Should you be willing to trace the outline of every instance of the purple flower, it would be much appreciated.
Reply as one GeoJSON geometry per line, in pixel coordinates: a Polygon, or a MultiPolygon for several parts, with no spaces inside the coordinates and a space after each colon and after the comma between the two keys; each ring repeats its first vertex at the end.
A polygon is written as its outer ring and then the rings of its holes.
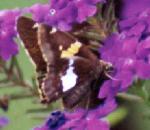
{"type": "Polygon", "coordinates": [[[65,124],[66,120],[67,120],[64,114],[65,113],[63,113],[60,111],[56,111],[52,112],[46,122],[42,127],[38,127],[33,130],[58,130],[58,128],[64,124],[65,124]]]}
{"type": "Polygon", "coordinates": [[[101,88],[99,96],[101,97],[99,98],[104,98],[108,97],[111,98],[117,94],[118,92],[122,92],[127,90],[129,86],[131,86],[134,80],[138,78],[143,79],[150,79],[150,31],[149,29],[150,25],[149,21],[150,15],[150,10],[148,9],[139,14],[127,19],[121,21],[120,24],[120,33],[118,34],[114,34],[107,39],[103,48],[99,49],[103,60],[110,62],[114,66],[114,70],[112,74],[112,79],[105,82],[101,88]]]}
{"type": "Polygon", "coordinates": [[[76,2],[75,1],[76,6],[78,9],[78,15],[76,21],[80,23],[86,20],[87,18],[88,17],[93,16],[96,12],[97,9],[96,8],[95,4],[99,2],[98,0],[80,0],[76,2]]]}
{"type": "Polygon", "coordinates": [[[91,119],[87,117],[88,118],[86,118],[83,120],[78,121],[75,125],[76,126],[70,127],[70,129],[64,125],[65,126],[59,129],[61,130],[71,130],[69,129],[74,130],[100,130],[98,129],[105,130],[109,130],[109,123],[107,121],[98,119],[97,118],[93,119],[91,119]]]}
{"type": "Polygon", "coordinates": [[[113,100],[106,100],[104,104],[94,109],[90,110],[79,109],[74,111],[75,112],[69,112],[65,111],[64,113],[60,112],[61,111],[52,112],[50,116],[47,120],[45,124],[41,127],[39,127],[33,130],[86,130],[99,130],[100,128],[103,130],[109,130],[109,124],[105,117],[116,108],[116,102],[113,100]]]}
{"type": "Polygon", "coordinates": [[[73,130],[100,130],[98,129],[105,130],[109,130],[109,125],[108,121],[105,118],[108,114],[112,112],[116,107],[116,102],[113,100],[106,100],[104,104],[102,105],[101,105],[95,109],[89,110],[77,110],[73,113],[65,113],[66,115],[67,121],[61,128],[60,126],[60,130],[72,129],[73,130]]]}
{"type": "Polygon", "coordinates": [[[52,0],[50,5],[43,5],[37,4],[33,6],[30,8],[30,12],[33,14],[33,18],[38,22],[43,22],[51,26],[57,27],[59,29],[64,31],[66,30],[70,30],[73,24],[76,23],[80,23],[84,21],[89,17],[94,15],[95,14],[97,9],[96,8],[96,4],[99,2],[106,2],[103,0],[58,0],[52,0]]]}
{"type": "Polygon", "coordinates": [[[14,39],[16,36],[15,23],[16,19],[20,14],[20,10],[16,9],[17,10],[8,10],[0,11],[0,56],[5,60],[7,60],[11,58],[11,56],[16,55],[18,52],[18,47],[14,40],[14,39]]]}
{"type": "Polygon", "coordinates": [[[61,125],[65,124],[66,120],[67,120],[64,114],[65,113],[63,113],[59,111],[56,111],[51,113],[51,117],[47,120],[46,125],[47,125],[49,129],[58,129],[58,127],[63,126],[61,125]]]}
{"type": "Polygon", "coordinates": [[[5,126],[9,123],[9,120],[5,117],[0,117],[0,128],[4,127],[5,126]]]}
{"type": "Polygon", "coordinates": [[[49,5],[47,4],[43,5],[38,3],[39,4],[36,4],[31,7],[30,7],[28,11],[32,13],[33,15],[33,19],[37,21],[38,22],[43,22],[44,20],[44,15],[48,13],[49,11],[49,5]]]}

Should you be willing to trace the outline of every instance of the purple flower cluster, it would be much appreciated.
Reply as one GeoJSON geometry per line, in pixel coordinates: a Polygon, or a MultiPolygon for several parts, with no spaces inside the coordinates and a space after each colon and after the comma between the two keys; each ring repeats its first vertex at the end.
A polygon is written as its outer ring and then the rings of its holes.
{"type": "Polygon", "coordinates": [[[0,128],[1,128],[5,126],[9,123],[9,121],[6,117],[2,117],[1,115],[0,120],[0,128]]]}
{"type": "Polygon", "coordinates": [[[150,7],[150,0],[120,0],[121,2],[121,6],[120,4],[121,7],[119,11],[120,15],[118,16],[123,19],[126,18],[133,16],[136,14],[141,12],[146,9],[150,7]]]}
{"type": "MultiPolygon", "coordinates": [[[[114,68],[111,74],[111,79],[104,82],[104,83],[101,87],[99,94],[99,98],[106,98],[105,103],[92,110],[84,110],[82,109],[71,112],[63,111],[65,112],[56,111],[51,113],[49,117],[43,126],[35,128],[34,130],[100,130],[109,130],[109,124],[105,117],[116,108],[116,103],[114,98],[118,92],[122,92],[127,91],[128,87],[132,85],[135,80],[140,79],[150,79],[150,21],[149,23],[150,15],[150,9],[148,7],[150,4],[149,0],[136,0],[136,6],[133,7],[134,0],[131,3],[130,0],[122,0],[124,4],[119,17],[122,19],[119,23],[118,32],[112,34],[104,41],[104,45],[99,51],[103,60],[112,64],[114,68]],[[144,10],[145,8],[149,9],[144,10]]],[[[33,19],[40,23],[45,23],[52,26],[56,27],[61,30],[65,31],[70,30],[73,24],[77,23],[81,23],[87,20],[87,18],[93,16],[97,12],[96,4],[99,2],[105,2],[105,0],[51,0],[49,4],[36,4],[29,8],[23,9],[24,13],[29,12],[33,14],[33,19]]],[[[18,9],[14,10],[6,10],[0,12],[0,56],[5,60],[7,60],[18,53],[18,47],[14,40],[17,33],[15,27],[17,17],[21,15],[21,10],[18,9]]],[[[9,122],[8,120],[0,116],[0,127],[2,127],[9,122]]]]}
{"type": "Polygon", "coordinates": [[[66,31],[66,30],[70,30],[73,24],[76,23],[81,23],[87,19],[88,17],[93,16],[96,12],[97,11],[96,4],[99,2],[105,2],[105,0],[50,0],[51,4],[43,5],[37,4],[33,6],[30,8],[30,12],[33,14],[33,18],[38,22],[43,22],[49,25],[56,27],[61,30],[66,31]]]}
{"type": "Polygon", "coordinates": [[[105,41],[105,45],[104,47],[100,49],[101,55],[103,60],[110,62],[114,67],[114,71],[112,74],[112,79],[105,82],[101,88],[99,96],[101,97],[99,98],[109,97],[111,98],[118,92],[126,91],[129,86],[132,85],[133,81],[137,79],[150,79],[150,21],[149,23],[150,15],[150,10],[148,9],[139,14],[135,15],[134,16],[124,20],[120,21],[119,27],[120,29],[120,33],[118,34],[113,34],[105,41]]]}
{"type": "Polygon", "coordinates": [[[1,57],[5,60],[7,60],[11,58],[11,56],[16,55],[18,52],[18,47],[14,40],[15,36],[16,38],[15,22],[16,18],[20,15],[20,10],[18,9],[14,9],[16,10],[8,10],[0,11],[0,57],[1,57]]]}
{"type": "Polygon", "coordinates": [[[109,130],[109,124],[107,120],[105,118],[106,115],[111,112],[116,108],[116,104],[114,100],[108,101],[106,101],[103,105],[98,107],[98,108],[91,110],[87,111],[87,110],[80,109],[70,113],[69,112],[65,112],[63,113],[59,111],[53,112],[52,112],[50,116],[46,122],[42,127],[38,127],[33,130],[99,130],[100,127],[101,129],[102,130],[109,130]]]}

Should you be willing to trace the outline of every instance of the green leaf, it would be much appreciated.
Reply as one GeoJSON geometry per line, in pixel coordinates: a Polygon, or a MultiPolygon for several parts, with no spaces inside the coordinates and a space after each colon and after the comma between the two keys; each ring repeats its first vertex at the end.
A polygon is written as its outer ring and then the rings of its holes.
{"type": "Polygon", "coordinates": [[[135,84],[128,89],[128,93],[131,95],[136,96],[142,99],[145,103],[146,104],[148,104],[146,105],[150,104],[150,85],[149,87],[150,81],[148,80],[146,81],[142,80],[138,80],[134,83],[135,84]]]}

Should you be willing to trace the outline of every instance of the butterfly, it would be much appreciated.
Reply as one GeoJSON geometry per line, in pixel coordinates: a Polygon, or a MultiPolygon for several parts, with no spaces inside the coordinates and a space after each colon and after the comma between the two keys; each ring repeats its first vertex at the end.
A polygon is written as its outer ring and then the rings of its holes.
{"type": "Polygon", "coordinates": [[[45,24],[39,24],[32,20],[33,19],[28,18],[21,16],[23,17],[18,18],[17,23],[17,29],[19,36],[23,43],[29,55],[33,61],[36,66],[37,78],[39,86],[38,90],[40,94],[41,100],[44,103],[50,103],[57,100],[57,99],[62,98],[65,108],[71,109],[77,107],[89,107],[92,100],[99,102],[99,100],[97,97],[99,88],[101,83],[102,83],[105,76],[104,73],[105,69],[108,68],[108,65],[100,61],[96,55],[87,47],[87,45],[81,42],[75,37],[68,32],[64,32],[60,31],[53,27],[49,26],[45,24]]]}

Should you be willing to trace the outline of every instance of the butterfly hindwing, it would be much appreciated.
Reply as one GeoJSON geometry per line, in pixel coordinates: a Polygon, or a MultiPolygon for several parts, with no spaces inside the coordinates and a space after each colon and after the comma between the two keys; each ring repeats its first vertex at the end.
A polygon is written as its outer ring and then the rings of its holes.
{"type": "MultiPolygon", "coordinates": [[[[74,61],[71,67],[70,65],[67,70],[72,67],[73,68],[73,72],[77,77],[75,81],[76,81],[73,87],[68,89],[69,90],[65,91],[63,98],[63,100],[65,107],[70,108],[72,108],[76,106],[80,106],[79,104],[84,98],[84,102],[86,102],[87,98],[91,91],[91,83],[95,78],[97,76],[96,72],[97,73],[95,69],[93,69],[94,66],[92,65],[90,61],[84,58],[76,57],[72,58],[74,59],[69,59],[74,61]]],[[[67,85],[67,82],[71,82],[69,81],[71,74],[68,74],[68,79],[67,79],[64,81],[61,82],[66,82],[66,85],[67,85]]],[[[65,88],[68,86],[66,86],[62,86],[65,88]]],[[[72,83],[73,81],[73,80],[71,77],[72,83]]],[[[64,74],[67,75],[67,74],[68,73],[64,74]]],[[[83,105],[82,103],[81,105],[83,105]]]]}

